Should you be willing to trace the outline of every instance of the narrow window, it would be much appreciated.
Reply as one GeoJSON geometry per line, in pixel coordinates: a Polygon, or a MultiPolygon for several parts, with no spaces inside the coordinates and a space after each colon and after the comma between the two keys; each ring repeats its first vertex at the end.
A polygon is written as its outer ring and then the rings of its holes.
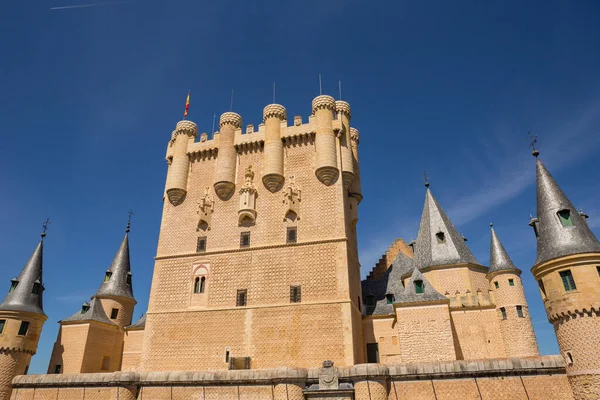
{"type": "Polygon", "coordinates": [[[514,286],[514,279],[510,279],[508,280],[509,286],[514,286]]]}
{"type": "Polygon", "coordinates": [[[541,279],[539,280],[538,281],[538,285],[544,299],[545,297],[546,299],[546,295],[545,286],[542,279],[541,279]]]}
{"type": "Polygon", "coordinates": [[[502,320],[506,320],[507,319],[507,315],[506,310],[503,306],[501,309],[500,307],[501,317],[502,315],[502,320]]]}
{"type": "Polygon", "coordinates": [[[55,366],[54,373],[55,374],[60,374],[62,371],[62,365],[58,364],[55,366]]]}
{"type": "Polygon", "coordinates": [[[105,355],[102,359],[101,370],[108,371],[110,367],[110,357],[106,356],[105,355]]]}
{"type": "Polygon", "coordinates": [[[110,318],[112,319],[116,319],[118,316],[119,310],[117,308],[113,308],[111,311],[111,316],[110,318]]]}
{"type": "Polygon", "coordinates": [[[521,305],[517,305],[516,308],[518,317],[520,318],[524,318],[523,310],[521,305]]]}
{"type": "Polygon", "coordinates": [[[367,346],[367,362],[370,363],[379,363],[379,353],[378,344],[376,343],[368,343],[367,346]]]}
{"type": "Polygon", "coordinates": [[[37,282],[33,283],[32,294],[39,295],[40,293],[41,283],[37,282]]]}
{"type": "Polygon", "coordinates": [[[90,306],[88,303],[86,303],[82,305],[81,314],[84,314],[89,310],[90,306]]]}
{"type": "Polygon", "coordinates": [[[537,223],[535,223],[531,226],[533,226],[534,232],[536,239],[539,238],[538,226],[537,223]]]}
{"type": "Polygon", "coordinates": [[[569,365],[573,365],[574,360],[573,359],[572,353],[570,352],[565,353],[567,354],[569,361],[569,365]]]}
{"type": "Polygon", "coordinates": [[[24,373],[24,375],[27,375],[29,369],[29,365],[28,364],[25,368],[24,373]]]}
{"type": "Polygon", "coordinates": [[[240,289],[237,291],[236,306],[246,306],[247,304],[247,289],[240,289]]]}
{"type": "Polygon", "coordinates": [[[415,281],[414,282],[415,290],[417,294],[421,294],[424,293],[424,288],[423,281],[421,280],[417,280],[415,281]]]}
{"type": "Polygon", "coordinates": [[[19,329],[18,334],[20,336],[24,336],[27,334],[29,326],[30,323],[27,321],[22,321],[19,329]]]}
{"type": "Polygon", "coordinates": [[[387,304],[393,304],[395,301],[395,296],[392,294],[386,294],[386,298],[387,304]]]}
{"type": "Polygon", "coordinates": [[[250,246],[250,232],[242,232],[240,238],[240,247],[244,248],[250,246]]]}
{"type": "Polygon", "coordinates": [[[301,302],[301,286],[297,285],[290,286],[290,302],[293,303],[297,303],[301,302]]]}
{"type": "Polygon", "coordinates": [[[2,334],[5,326],[6,324],[6,320],[2,319],[1,321],[0,319],[0,334],[2,334]]]}
{"type": "Polygon", "coordinates": [[[500,282],[496,281],[494,283],[496,289],[499,289],[499,283],[500,282]]]}
{"type": "Polygon", "coordinates": [[[562,280],[566,292],[576,290],[576,286],[571,272],[570,270],[566,270],[564,271],[560,271],[560,276],[562,280]]]}
{"type": "Polygon", "coordinates": [[[561,223],[563,227],[573,226],[573,222],[570,215],[570,210],[566,209],[560,211],[558,211],[557,214],[561,223]]]}
{"type": "Polygon", "coordinates": [[[439,232],[436,234],[437,242],[441,244],[441,243],[445,243],[445,234],[443,232],[439,232]]]}
{"type": "Polygon", "coordinates": [[[126,279],[126,284],[130,286],[132,285],[132,276],[131,272],[128,272],[126,279]]]}
{"type": "Polygon", "coordinates": [[[196,294],[200,293],[200,278],[198,277],[196,277],[194,283],[194,293],[196,294]]]}
{"type": "Polygon", "coordinates": [[[108,282],[110,279],[112,275],[112,272],[108,271],[106,271],[105,275],[104,282],[108,282]]]}
{"type": "Polygon", "coordinates": [[[17,279],[16,278],[12,280],[11,281],[11,286],[9,290],[9,293],[13,291],[17,288],[18,284],[19,283],[17,279]]]}
{"type": "Polygon", "coordinates": [[[204,235],[203,237],[198,237],[197,240],[197,245],[196,252],[200,253],[201,252],[205,252],[206,250],[206,245],[207,239],[204,235]]]}
{"type": "MultiPolygon", "coordinates": [[[[362,297],[358,296],[358,310],[361,311],[362,311],[361,306],[361,298],[362,297]]],[[[0,332],[1,334],[1,330],[0,332]]]]}
{"type": "Polygon", "coordinates": [[[287,228],[286,243],[296,243],[297,241],[297,227],[289,227],[287,228]]]}
{"type": "Polygon", "coordinates": [[[201,277],[200,282],[199,293],[204,293],[205,291],[205,283],[206,279],[203,275],[203,277],[201,277]]]}
{"type": "Polygon", "coordinates": [[[228,363],[229,363],[230,359],[230,351],[228,348],[225,353],[225,362],[228,363]]]}

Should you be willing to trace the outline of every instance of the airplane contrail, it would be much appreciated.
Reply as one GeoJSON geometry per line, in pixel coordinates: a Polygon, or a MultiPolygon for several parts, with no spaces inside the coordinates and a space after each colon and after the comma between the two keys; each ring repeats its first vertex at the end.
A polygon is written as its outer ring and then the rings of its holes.
{"type": "Polygon", "coordinates": [[[48,10],[76,9],[74,8],[86,8],[99,6],[103,6],[119,4],[130,3],[136,2],[138,0],[125,0],[121,1],[108,2],[98,3],[92,3],[76,5],[52,7],[48,10]]]}

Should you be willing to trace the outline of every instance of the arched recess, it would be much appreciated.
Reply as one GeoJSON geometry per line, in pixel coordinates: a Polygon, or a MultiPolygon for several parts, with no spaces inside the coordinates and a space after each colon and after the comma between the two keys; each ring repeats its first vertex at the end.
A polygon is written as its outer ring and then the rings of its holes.
{"type": "Polygon", "coordinates": [[[209,286],[210,277],[209,266],[205,264],[201,264],[193,266],[191,281],[191,285],[190,308],[207,307],[207,298],[210,285],[209,286]]]}
{"type": "Polygon", "coordinates": [[[197,226],[197,231],[201,231],[206,232],[208,229],[209,231],[209,226],[208,222],[203,219],[200,219],[197,226]]]}
{"type": "Polygon", "coordinates": [[[284,217],[284,222],[292,224],[296,223],[297,219],[298,221],[298,216],[296,212],[290,209],[286,212],[286,213],[284,217]]]}

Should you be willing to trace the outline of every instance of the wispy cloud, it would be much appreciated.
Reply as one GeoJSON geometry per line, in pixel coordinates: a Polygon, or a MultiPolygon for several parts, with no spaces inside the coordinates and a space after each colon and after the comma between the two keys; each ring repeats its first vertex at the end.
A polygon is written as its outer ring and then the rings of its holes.
{"type": "Polygon", "coordinates": [[[78,5],[62,6],[51,7],[50,10],[62,10],[67,9],[88,8],[102,6],[116,5],[119,4],[132,3],[137,1],[139,0],[124,0],[120,1],[108,2],[82,4],[78,5]]]}
{"type": "MultiPolygon", "coordinates": [[[[481,216],[490,210],[510,200],[518,195],[535,180],[535,171],[532,165],[531,157],[526,157],[523,151],[506,154],[502,152],[491,150],[485,153],[487,163],[496,167],[487,171],[487,175],[483,181],[485,185],[465,196],[458,198],[455,203],[448,208],[448,213],[451,218],[464,224],[481,216]],[[503,156],[495,155],[499,153],[503,156]]],[[[543,145],[541,149],[544,159],[552,160],[552,168],[556,170],[582,160],[591,154],[600,144],[600,135],[596,134],[592,135],[593,123],[600,119],[600,99],[596,99],[578,119],[564,124],[559,128],[544,134],[543,145]],[[569,153],[564,152],[565,143],[569,145],[569,153]]],[[[498,136],[497,140],[501,144],[502,138],[498,136]]]]}

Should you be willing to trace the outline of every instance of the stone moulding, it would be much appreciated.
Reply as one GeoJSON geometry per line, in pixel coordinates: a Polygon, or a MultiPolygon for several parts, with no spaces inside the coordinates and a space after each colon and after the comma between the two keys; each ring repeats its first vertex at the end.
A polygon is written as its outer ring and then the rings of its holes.
{"type": "MultiPolygon", "coordinates": [[[[13,388],[71,387],[124,386],[196,386],[257,385],[304,382],[308,384],[318,382],[320,368],[308,369],[285,367],[274,369],[252,370],[196,371],[148,372],[124,372],[80,374],[25,375],[14,377],[13,388]]],[[[399,381],[405,381],[431,379],[452,379],[486,377],[565,374],[565,366],[563,358],[559,355],[520,358],[493,359],[474,361],[452,361],[386,365],[382,364],[360,364],[350,367],[338,367],[339,382],[355,382],[373,379],[399,381]]]]}

